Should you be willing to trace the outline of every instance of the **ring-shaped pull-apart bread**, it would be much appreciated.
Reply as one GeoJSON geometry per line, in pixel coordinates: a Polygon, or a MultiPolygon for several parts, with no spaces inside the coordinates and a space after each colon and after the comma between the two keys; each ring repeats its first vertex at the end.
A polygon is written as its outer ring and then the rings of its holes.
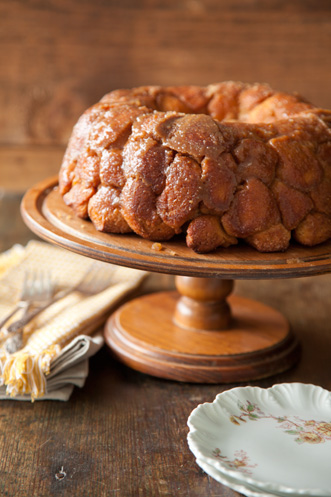
{"type": "Polygon", "coordinates": [[[117,90],[106,95],[83,114],[74,128],[59,175],[59,188],[65,202],[82,218],[90,218],[97,230],[112,233],[127,233],[132,231],[144,238],[155,241],[169,240],[176,234],[185,232],[188,246],[198,252],[204,253],[236,244],[240,238],[261,252],[285,251],[292,237],[302,245],[313,246],[331,238],[331,111],[317,108],[298,96],[274,91],[268,85],[260,84],[251,85],[235,82],[225,82],[204,87],[191,86],[175,87],[141,87],[129,90],[117,90]]]}

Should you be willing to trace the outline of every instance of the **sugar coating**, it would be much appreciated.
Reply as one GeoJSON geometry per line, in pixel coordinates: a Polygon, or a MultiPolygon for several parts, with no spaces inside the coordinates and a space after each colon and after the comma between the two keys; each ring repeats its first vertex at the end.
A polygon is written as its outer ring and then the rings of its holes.
{"type": "Polygon", "coordinates": [[[247,84],[229,81],[203,87],[193,86],[171,87],[149,86],[111,92],[84,113],[74,127],[59,174],[59,190],[66,204],[72,207],[77,216],[91,219],[97,230],[112,233],[127,233],[132,231],[142,237],[155,241],[169,240],[178,233],[185,232],[187,245],[197,252],[206,253],[221,247],[228,247],[243,240],[261,252],[285,251],[292,239],[306,246],[313,246],[331,238],[331,111],[319,109],[298,96],[277,92],[265,84],[247,84]]]}

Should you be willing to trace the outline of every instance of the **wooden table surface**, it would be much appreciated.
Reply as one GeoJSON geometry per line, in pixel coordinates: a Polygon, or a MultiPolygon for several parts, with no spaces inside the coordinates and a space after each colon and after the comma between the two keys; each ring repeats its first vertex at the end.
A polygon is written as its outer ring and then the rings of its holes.
{"type": "Polygon", "coordinates": [[[49,2],[36,1],[0,0],[1,47],[0,56],[0,186],[18,192],[57,172],[73,126],[85,109],[96,102],[106,93],[114,89],[146,85],[204,85],[220,81],[237,80],[249,83],[264,82],[281,91],[300,93],[317,106],[331,108],[330,80],[331,4],[329,0],[135,0],[53,0],[49,2]]]}
{"type": "MultiPolygon", "coordinates": [[[[68,402],[49,401],[21,402],[10,400],[0,401],[0,495],[25,497],[76,496],[82,497],[93,496],[146,497],[170,496],[183,497],[233,497],[237,494],[209,477],[198,467],[186,441],[188,430],[186,423],[190,413],[199,403],[212,401],[217,394],[235,385],[215,385],[179,383],[155,378],[134,371],[116,362],[105,348],[90,360],[90,372],[84,388],[75,390],[68,402]]],[[[290,371],[265,380],[248,383],[265,387],[281,382],[296,381],[315,384],[331,390],[330,352],[331,348],[331,274],[308,278],[281,280],[240,281],[236,283],[235,292],[273,306],[285,314],[302,344],[302,358],[300,363],[290,371]]],[[[18,215],[15,221],[1,224],[1,250],[7,248],[13,240],[24,243],[32,236],[25,229],[18,215]]],[[[173,277],[153,274],[146,283],[143,292],[173,287],[173,277]]],[[[9,196],[2,199],[7,212],[18,213],[19,196],[9,196]]]]}
{"type": "MultiPolygon", "coordinates": [[[[203,84],[229,79],[249,82],[264,81],[283,91],[297,91],[321,107],[330,108],[330,62],[331,8],[329,0],[258,0],[142,0],[108,0],[55,0],[51,2],[0,0],[1,33],[0,70],[0,251],[20,242],[25,243],[32,235],[21,220],[18,207],[22,192],[38,181],[57,173],[73,125],[83,111],[112,89],[149,84],[203,84]]],[[[90,373],[84,388],[75,390],[69,402],[40,401],[33,404],[8,400],[0,402],[0,495],[12,497],[90,496],[139,497],[233,497],[237,494],[208,477],[196,464],[186,442],[188,415],[199,403],[212,401],[216,394],[234,385],[196,385],[156,379],[134,371],[114,361],[104,348],[90,363],[90,373]],[[57,480],[61,467],[66,475],[57,480]]],[[[331,298],[331,275],[323,275],[304,279],[237,282],[236,292],[273,306],[285,314],[302,344],[302,360],[293,370],[255,384],[267,387],[279,382],[298,381],[316,384],[331,390],[331,298]]],[[[173,277],[153,275],[143,291],[173,287],[173,277]]]]}

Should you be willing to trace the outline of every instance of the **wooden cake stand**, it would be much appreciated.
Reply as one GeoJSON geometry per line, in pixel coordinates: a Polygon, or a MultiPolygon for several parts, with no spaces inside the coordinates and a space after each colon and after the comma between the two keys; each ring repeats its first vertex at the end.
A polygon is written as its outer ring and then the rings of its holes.
{"type": "Polygon", "coordinates": [[[123,362],[133,368],[155,376],[182,381],[216,383],[243,381],[266,377],[283,371],[295,364],[299,357],[299,345],[284,316],[277,311],[258,302],[231,294],[234,279],[263,279],[290,278],[321,274],[331,271],[331,241],[309,249],[294,244],[284,253],[262,254],[244,244],[204,255],[198,254],[187,248],[184,240],[180,238],[156,245],[135,235],[113,235],[97,232],[91,222],[77,218],[64,203],[57,190],[57,178],[50,178],[36,185],[25,194],[21,207],[23,219],[31,230],[44,239],[85,256],[128,267],[176,275],[177,292],[164,292],[147,295],[131,300],[118,309],[109,319],[105,328],[105,339],[114,354],[123,362]]]}

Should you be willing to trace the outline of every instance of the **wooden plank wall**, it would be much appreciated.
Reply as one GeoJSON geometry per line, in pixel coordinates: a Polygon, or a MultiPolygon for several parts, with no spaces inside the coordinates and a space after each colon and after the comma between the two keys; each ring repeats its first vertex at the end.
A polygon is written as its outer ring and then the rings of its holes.
{"type": "Polygon", "coordinates": [[[205,84],[230,79],[251,82],[268,82],[277,89],[300,92],[319,106],[331,108],[330,76],[331,20],[331,0],[141,0],[0,0],[0,186],[20,192],[37,180],[57,172],[72,126],[83,111],[111,89],[147,84],[205,84]]]}

